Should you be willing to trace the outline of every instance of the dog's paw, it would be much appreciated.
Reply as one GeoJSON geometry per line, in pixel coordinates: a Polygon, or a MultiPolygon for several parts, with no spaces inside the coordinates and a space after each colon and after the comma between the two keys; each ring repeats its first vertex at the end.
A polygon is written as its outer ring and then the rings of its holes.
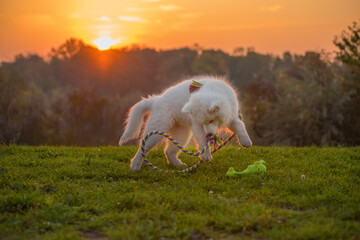
{"type": "Polygon", "coordinates": [[[136,171],[137,172],[141,170],[141,166],[132,164],[131,163],[130,168],[132,171],[136,171]]]}
{"type": "Polygon", "coordinates": [[[183,168],[189,166],[185,163],[180,163],[182,164],[174,165],[176,168],[183,168]]]}
{"type": "Polygon", "coordinates": [[[247,148],[252,146],[252,142],[250,138],[248,137],[240,137],[239,139],[240,143],[243,147],[247,148]]]}
{"type": "Polygon", "coordinates": [[[206,162],[210,162],[212,158],[212,157],[211,153],[207,151],[206,153],[205,151],[205,153],[201,155],[201,158],[206,162]]]}
{"type": "Polygon", "coordinates": [[[120,147],[121,146],[124,145],[128,140],[128,138],[127,140],[125,136],[122,136],[119,141],[118,143],[120,147]]]}
{"type": "Polygon", "coordinates": [[[143,161],[136,161],[136,159],[132,159],[131,161],[130,168],[132,171],[139,171],[141,170],[142,162],[143,161]]]}

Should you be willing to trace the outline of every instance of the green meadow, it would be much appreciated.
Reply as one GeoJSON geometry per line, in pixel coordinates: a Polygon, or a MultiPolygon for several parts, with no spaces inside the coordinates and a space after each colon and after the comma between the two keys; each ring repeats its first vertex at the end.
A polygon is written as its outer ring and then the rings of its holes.
{"type": "MultiPolygon", "coordinates": [[[[129,168],[129,160],[137,150],[136,146],[87,148],[75,147],[52,147],[44,146],[34,147],[13,145],[0,147],[0,239],[201,239],[360,239],[360,147],[346,148],[290,147],[252,147],[246,150],[234,145],[226,147],[214,154],[212,162],[203,164],[193,172],[185,174],[162,174],[144,165],[140,172],[132,172],[129,168]],[[266,160],[267,174],[229,178],[224,175],[230,166],[239,171],[256,161],[261,159],[266,160]]],[[[161,147],[149,154],[148,159],[161,168],[169,168],[161,147]]],[[[198,160],[181,153],[180,158],[190,166],[198,160]]]]}

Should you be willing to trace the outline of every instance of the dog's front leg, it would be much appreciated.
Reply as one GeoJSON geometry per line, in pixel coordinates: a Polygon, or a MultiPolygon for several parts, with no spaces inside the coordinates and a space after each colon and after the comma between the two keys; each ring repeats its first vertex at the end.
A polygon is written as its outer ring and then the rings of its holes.
{"type": "Polygon", "coordinates": [[[252,142],[246,130],[245,125],[239,118],[235,118],[237,119],[232,120],[229,126],[230,130],[236,133],[241,145],[246,148],[252,146],[252,142]]]}
{"type": "MultiPolygon", "coordinates": [[[[199,123],[195,121],[192,121],[192,130],[195,138],[198,144],[198,150],[201,151],[202,151],[205,146],[206,146],[207,142],[206,134],[203,128],[202,124],[199,123]]],[[[207,149],[201,156],[201,157],[203,160],[208,162],[211,161],[211,157],[212,158],[210,149],[207,149]]]]}

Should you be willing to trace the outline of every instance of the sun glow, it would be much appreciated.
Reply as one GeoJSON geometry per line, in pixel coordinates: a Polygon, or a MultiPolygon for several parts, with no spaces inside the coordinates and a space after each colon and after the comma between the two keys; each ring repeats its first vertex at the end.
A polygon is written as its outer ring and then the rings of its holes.
{"type": "Polygon", "coordinates": [[[105,50],[109,49],[109,48],[117,43],[117,41],[108,36],[104,37],[102,37],[95,40],[93,42],[98,48],[100,50],[105,50]]]}

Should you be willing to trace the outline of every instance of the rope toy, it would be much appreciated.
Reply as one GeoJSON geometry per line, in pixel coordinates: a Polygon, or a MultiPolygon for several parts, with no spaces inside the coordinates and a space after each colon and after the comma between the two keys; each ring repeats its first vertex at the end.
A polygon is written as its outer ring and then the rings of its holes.
{"type": "MultiPolygon", "coordinates": [[[[164,170],[159,168],[146,159],[145,146],[146,141],[153,135],[156,134],[162,135],[162,136],[167,138],[173,143],[183,152],[191,156],[198,156],[202,154],[208,149],[209,149],[211,144],[215,145],[211,153],[214,153],[219,150],[228,143],[234,138],[235,134],[234,132],[229,138],[224,141],[220,138],[215,136],[213,136],[208,139],[208,143],[205,145],[204,149],[200,152],[195,153],[187,150],[182,146],[173,138],[168,134],[164,132],[156,130],[150,132],[142,139],[141,144],[141,156],[144,162],[150,167],[157,171],[159,171],[165,173],[186,173],[191,171],[199,167],[200,164],[204,162],[204,160],[202,159],[194,165],[188,168],[181,170],[164,170]],[[221,142],[218,146],[217,142],[221,142]]],[[[240,111],[238,111],[238,116],[240,120],[243,120],[242,115],[240,111]]]]}
{"type": "Polygon", "coordinates": [[[208,142],[202,151],[200,152],[195,153],[187,150],[182,146],[173,138],[168,134],[166,132],[158,131],[151,131],[142,139],[141,144],[141,155],[144,162],[150,167],[157,171],[159,171],[165,173],[186,173],[191,171],[197,168],[200,164],[204,162],[204,160],[202,159],[194,165],[188,168],[181,170],[166,170],[160,169],[156,166],[146,159],[145,146],[146,140],[151,136],[155,134],[158,134],[163,136],[167,138],[173,143],[183,152],[191,156],[198,156],[204,153],[209,148],[211,144],[214,144],[214,149],[210,152],[214,153],[220,149],[230,141],[235,135],[235,133],[231,135],[228,139],[224,141],[220,140],[222,144],[218,145],[217,146],[216,142],[219,141],[219,137],[214,136],[208,139],[208,142]]]}

